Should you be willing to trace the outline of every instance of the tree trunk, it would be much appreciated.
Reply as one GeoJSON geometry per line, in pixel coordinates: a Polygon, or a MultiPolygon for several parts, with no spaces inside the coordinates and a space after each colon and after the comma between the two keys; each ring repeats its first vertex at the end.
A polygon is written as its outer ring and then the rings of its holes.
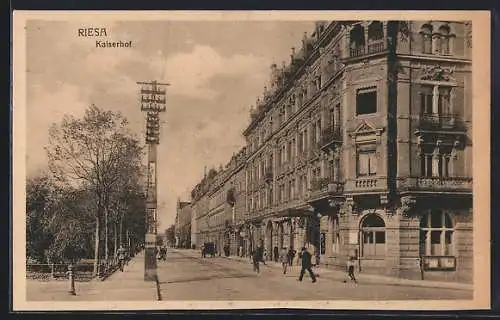
{"type": "Polygon", "coordinates": [[[100,228],[99,213],[96,218],[95,238],[94,261],[93,272],[96,277],[98,275],[99,257],[99,242],[100,237],[99,236],[100,228]]]}
{"type": "Polygon", "coordinates": [[[114,254],[113,256],[116,262],[117,257],[118,243],[118,236],[117,232],[118,226],[117,228],[117,224],[115,221],[114,226],[114,246],[113,250],[114,254]]]}
{"type": "Polygon", "coordinates": [[[123,218],[124,218],[122,214],[120,217],[120,223],[119,234],[120,236],[119,241],[120,245],[123,245],[123,218]]]}
{"type": "Polygon", "coordinates": [[[108,264],[109,254],[109,245],[108,240],[109,242],[108,225],[108,208],[105,208],[105,257],[106,265],[108,264]]]}

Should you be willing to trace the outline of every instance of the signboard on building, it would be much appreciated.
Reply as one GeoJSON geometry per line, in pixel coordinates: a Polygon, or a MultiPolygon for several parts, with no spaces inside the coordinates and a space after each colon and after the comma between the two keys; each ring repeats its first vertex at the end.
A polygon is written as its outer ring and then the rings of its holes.
{"type": "Polygon", "coordinates": [[[358,232],[356,231],[350,231],[349,234],[349,244],[358,244],[358,232]]]}
{"type": "Polygon", "coordinates": [[[442,256],[424,256],[423,258],[422,256],[423,262],[423,266],[425,271],[431,271],[435,270],[436,271],[455,270],[456,264],[456,258],[454,257],[442,256]]]}

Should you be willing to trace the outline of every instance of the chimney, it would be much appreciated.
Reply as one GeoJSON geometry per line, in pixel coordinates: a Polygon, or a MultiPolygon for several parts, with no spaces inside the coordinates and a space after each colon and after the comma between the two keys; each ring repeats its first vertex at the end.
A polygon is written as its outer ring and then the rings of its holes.
{"type": "Polygon", "coordinates": [[[295,53],[296,55],[295,50],[295,49],[293,46],[291,49],[291,53],[290,58],[291,56],[291,62],[293,63],[295,59],[295,53]]]}

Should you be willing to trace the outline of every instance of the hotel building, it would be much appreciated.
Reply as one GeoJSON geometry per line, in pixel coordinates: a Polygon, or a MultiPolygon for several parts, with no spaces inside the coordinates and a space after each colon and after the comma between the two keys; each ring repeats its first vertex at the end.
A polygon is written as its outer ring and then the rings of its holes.
{"type": "Polygon", "coordinates": [[[297,250],[304,246],[313,248],[322,265],[344,268],[348,256],[355,256],[361,272],[375,273],[400,277],[472,282],[472,166],[471,23],[446,21],[335,21],[317,23],[311,36],[304,35],[300,48],[291,52],[289,64],[271,65],[271,83],[250,113],[250,125],[243,130],[246,146],[228,168],[205,177],[192,193],[197,222],[198,245],[208,238],[233,243],[232,248],[243,245],[247,253],[261,238],[270,259],[276,248],[293,246],[297,250]],[[221,240],[221,234],[233,235],[221,240]],[[229,201],[231,191],[235,198],[229,201]]]}

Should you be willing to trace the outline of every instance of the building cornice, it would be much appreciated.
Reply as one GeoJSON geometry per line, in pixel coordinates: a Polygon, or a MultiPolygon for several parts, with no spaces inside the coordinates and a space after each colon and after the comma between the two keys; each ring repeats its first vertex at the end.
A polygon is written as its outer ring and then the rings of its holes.
{"type": "Polygon", "coordinates": [[[301,78],[309,66],[313,65],[316,60],[321,56],[320,52],[320,48],[324,46],[326,39],[330,39],[338,37],[337,41],[339,41],[341,36],[341,23],[334,21],[328,25],[320,39],[317,40],[313,45],[313,49],[306,59],[302,61],[285,85],[276,92],[273,95],[264,105],[264,111],[258,115],[256,119],[251,121],[251,122],[243,132],[243,136],[248,136],[253,129],[266,118],[268,112],[273,109],[273,105],[279,104],[282,100],[283,96],[288,96],[290,90],[295,86],[297,81],[301,78]],[[338,31],[337,35],[334,31],[338,31]]]}

